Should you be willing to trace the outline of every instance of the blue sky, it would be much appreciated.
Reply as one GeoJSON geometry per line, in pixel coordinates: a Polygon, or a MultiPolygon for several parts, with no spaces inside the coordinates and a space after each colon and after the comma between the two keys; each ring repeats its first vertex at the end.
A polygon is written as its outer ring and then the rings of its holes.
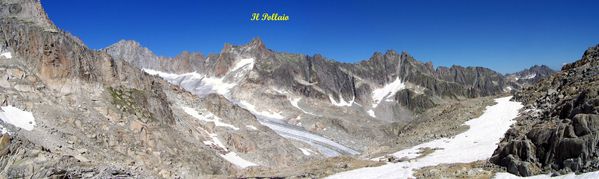
{"type": "Polygon", "coordinates": [[[545,64],[558,70],[563,63],[573,61],[580,58],[584,50],[599,43],[599,1],[587,0],[535,0],[473,1],[421,0],[417,1],[353,0],[338,1],[314,0],[241,0],[191,1],[175,0],[163,1],[141,0],[98,0],[94,1],[66,0],[54,1],[46,0],[42,3],[50,17],[59,27],[78,36],[91,48],[99,49],[123,39],[136,40],[161,56],[174,56],[185,50],[206,54],[219,52],[225,43],[245,44],[255,37],[261,37],[267,47],[273,50],[311,55],[321,54],[331,59],[344,62],[355,62],[367,59],[376,51],[384,52],[389,49],[406,51],[420,61],[431,61],[437,66],[442,65],[485,66],[503,73],[518,71],[535,64],[545,64]],[[291,18],[289,22],[253,22],[249,20],[252,12],[264,12],[285,14],[291,18]]]}

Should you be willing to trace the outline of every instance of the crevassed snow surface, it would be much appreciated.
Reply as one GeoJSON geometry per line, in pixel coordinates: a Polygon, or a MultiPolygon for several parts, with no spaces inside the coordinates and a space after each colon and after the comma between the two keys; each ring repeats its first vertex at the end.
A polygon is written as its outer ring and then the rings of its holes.
{"type": "Polygon", "coordinates": [[[393,97],[394,94],[399,91],[406,88],[404,83],[403,83],[399,77],[397,77],[394,81],[388,84],[381,88],[373,90],[372,94],[373,102],[373,108],[376,108],[380,102],[387,98],[393,97]]]}
{"type": "Polygon", "coordinates": [[[558,176],[552,177],[549,174],[545,175],[538,175],[527,177],[522,177],[518,176],[508,173],[498,173],[497,172],[493,179],[595,179],[599,178],[599,171],[584,173],[577,175],[573,173],[572,173],[565,175],[558,176]]]}
{"type": "Polygon", "coordinates": [[[246,160],[240,157],[234,152],[230,152],[224,155],[221,154],[220,156],[224,158],[224,159],[241,168],[244,168],[252,166],[256,166],[258,165],[254,163],[246,160]]]}
{"type": "Polygon", "coordinates": [[[225,127],[230,128],[234,130],[239,130],[239,128],[227,123],[222,122],[220,118],[211,113],[207,111],[206,111],[201,114],[199,114],[199,113],[196,109],[184,106],[180,106],[186,113],[200,120],[208,122],[214,122],[216,127],[225,127]]]}
{"type": "Polygon", "coordinates": [[[24,111],[10,105],[8,106],[1,107],[2,111],[0,111],[0,119],[6,123],[11,124],[15,126],[29,131],[33,130],[33,129],[36,124],[34,117],[31,112],[24,111]]]}
{"type": "Polygon", "coordinates": [[[12,54],[9,52],[2,52],[4,53],[0,53],[0,57],[3,57],[8,59],[12,58],[12,54]]]}
{"type": "Polygon", "coordinates": [[[471,126],[468,130],[452,138],[444,138],[421,144],[408,149],[402,150],[393,154],[395,157],[400,158],[406,157],[413,160],[396,163],[390,163],[377,167],[363,168],[340,173],[331,176],[328,178],[338,178],[342,179],[351,178],[413,178],[413,170],[428,166],[433,166],[441,164],[460,163],[467,163],[490,158],[504,134],[515,121],[513,120],[518,114],[518,110],[523,106],[518,102],[509,101],[510,97],[494,99],[498,104],[488,107],[480,117],[468,121],[464,124],[471,126]],[[427,147],[433,149],[438,148],[434,152],[421,158],[415,159],[419,154],[420,148],[425,148],[427,147]]]}

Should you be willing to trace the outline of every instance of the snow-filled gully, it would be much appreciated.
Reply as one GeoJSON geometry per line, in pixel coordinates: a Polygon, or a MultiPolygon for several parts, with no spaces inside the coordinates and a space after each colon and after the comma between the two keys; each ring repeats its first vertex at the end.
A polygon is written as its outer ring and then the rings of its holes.
{"type": "Polygon", "coordinates": [[[350,178],[413,178],[413,174],[414,170],[424,167],[442,164],[461,163],[467,163],[490,158],[496,148],[498,143],[505,133],[516,120],[512,120],[517,117],[519,109],[523,107],[519,102],[514,102],[510,101],[511,97],[495,98],[497,104],[487,107],[486,111],[479,117],[468,121],[465,124],[471,127],[468,130],[452,138],[445,138],[439,139],[418,145],[408,149],[402,150],[392,154],[394,156],[398,158],[406,158],[411,159],[404,162],[394,163],[390,163],[376,167],[361,168],[336,174],[328,177],[341,179],[350,178]],[[421,148],[439,149],[432,153],[416,159],[421,148]]]}

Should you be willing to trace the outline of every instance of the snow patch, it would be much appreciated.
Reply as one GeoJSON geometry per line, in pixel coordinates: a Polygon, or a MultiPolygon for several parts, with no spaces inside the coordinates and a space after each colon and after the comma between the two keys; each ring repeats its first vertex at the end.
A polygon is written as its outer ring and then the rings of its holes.
{"type": "Polygon", "coordinates": [[[192,93],[201,97],[214,93],[222,95],[229,99],[231,89],[238,85],[238,84],[248,73],[253,67],[255,62],[256,61],[252,58],[238,60],[231,69],[225,76],[221,78],[211,77],[194,72],[182,74],[167,73],[155,70],[149,69],[143,69],[143,71],[151,75],[157,75],[171,83],[182,87],[186,90],[192,93]]]}
{"type": "Polygon", "coordinates": [[[241,68],[253,68],[254,62],[255,64],[255,59],[251,58],[247,58],[249,59],[242,59],[237,62],[230,71],[232,71],[230,72],[236,71],[241,68]]]}
{"type": "Polygon", "coordinates": [[[167,73],[149,69],[143,69],[143,71],[151,75],[157,75],[171,83],[182,87],[188,91],[192,93],[201,97],[209,94],[214,93],[220,94],[226,97],[229,96],[230,90],[238,84],[225,82],[223,78],[207,77],[195,72],[183,74],[178,75],[178,74],[167,73]]]}
{"type": "Polygon", "coordinates": [[[246,160],[240,157],[234,152],[230,152],[224,155],[221,154],[220,156],[231,163],[241,168],[246,168],[252,166],[256,166],[258,165],[254,163],[246,160]]]}
{"type": "Polygon", "coordinates": [[[4,53],[0,53],[0,57],[3,57],[8,59],[12,58],[12,54],[9,52],[2,52],[4,53]]]}
{"type": "Polygon", "coordinates": [[[9,133],[10,135],[10,131],[2,125],[0,123],[0,134],[4,134],[9,133]]]}
{"type": "Polygon", "coordinates": [[[33,129],[36,124],[33,114],[30,112],[21,110],[15,107],[8,105],[10,106],[7,106],[1,107],[0,115],[0,119],[4,122],[26,130],[29,131],[33,130],[33,129]]]}
{"type": "Polygon", "coordinates": [[[246,128],[253,130],[258,130],[255,126],[251,125],[246,125],[246,128]]]}
{"type": "Polygon", "coordinates": [[[397,77],[394,81],[388,84],[381,88],[377,89],[376,89],[372,92],[373,104],[372,108],[376,108],[381,101],[386,98],[390,98],[393,97],[395,93],[401,90],[406,88],[405,84],[401,81],[399,77],[397,77]]]}
{"type": "Polygon", "coordinates": [[[506,173],[502,172],[503,173],[498,173],[497,172],[493,179],[595,179],[599,178],[599,171],[595,171],[595,172],[582,173],[582,174],[577,175],[574,173],[570,173],[566,175],[557,176],[553,177],[552,178],[550,174],[541,175],[537,175],[528,177],[522,177],[514,175],[510,173],[506,173]]]}
{"type": "Polygon", "coordinates": [[[316,153],[310,149],[304,148],[297,148],[301,150],[304,155],[309,156],[313,154],[314,153],[316,153]]]}
{"type": "Polygon", "coordinates": [[[421,144],[408,149],[402,150],[392,154],[398,158],[407,158],[412,160],[404,162],[394,163],[390,163],[377,167],[362,168],[336,174],[327,178],[413,178],[413,170],[428,166],[433,166],[441,164],[460,163],[467,163],[490,158],[496,148],[498,143],[505,133],[515,121],[513,120],[518,114],[519,109],[523,107],[521,103],[509,101],[511,97],[505,97],[496,99],[497,104],[489,107],[485,111],[480,117],[468,121],[464,124],[471,126],[467,131],[452,138],[444,138],[421,144]],[[423,157],[415,159],[422,148],[438,149],[432,153],[423,157]]]}
{"type": "Polygon", "coordinates": [[[333,97],[334,96],[329,95],[329,98],[332,104],[336,106],[342,107],[347,106],[352,106],[354,102],[355,98],[355,95],[350,102],[346,101],[345,100],[340,93],[338,97],[339,98],[339,102],[336,101],[333,97]]]}
{"type": "Polygon", "coordinates": [[[186,113],[200,120],[208,122],[214,122],[216,127],[225,127],[230,128],[234,130],[239,130],[239,128],[235,127],[235,126],[221,121],[222,119],[217,116],[216,116],[210,112],[206,111],[202,112],[202,114],[201,114],[196,110],[193,108],[188,107],[184,106],[180,106],[186,113]]]}
{"type": "Polygon", "coordinates": [[[538,75],[535,73],[531,74],[530,74],[522,78],[525,79],[532,79],[536,77],[538,75]]]}
{"type": "Polygon", "coordinates": [[[375,113],[373,109],[371,109],[367,111],[368,115],[369,115],[374,118],[376,118],[376,117],[375,113]]]}

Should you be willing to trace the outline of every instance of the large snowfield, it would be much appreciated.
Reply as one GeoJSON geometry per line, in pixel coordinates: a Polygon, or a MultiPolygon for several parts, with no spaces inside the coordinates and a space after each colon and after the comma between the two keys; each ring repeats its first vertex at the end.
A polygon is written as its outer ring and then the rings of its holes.
{"type": "Polygon", "coordinates": [[[468,130],[452,138],[444,138],[421,144],[408,149],[399,151],[393,154],[396,158],[408,158],[413,160],[396,163],[390,163],[377,167],[363,168],[339,173],[328,177],[333,179],[337,178],[341,179],[352,178],[413,178],[413,173],[415,169],[442,164],[461,163],[467,163],[490,158],[504,134],[515,121],[513,120],[518,114],[519,109],[523,107],[519,102],[515,102],[509,101],[511,97],[495,98],[497,104],[486,108],[486,111],[479,117],[468,121],[464,123],[470,127],[468,130]],[[421,148],[426,148],[437,149],[432,153],[417,159],[421,148]]]}

